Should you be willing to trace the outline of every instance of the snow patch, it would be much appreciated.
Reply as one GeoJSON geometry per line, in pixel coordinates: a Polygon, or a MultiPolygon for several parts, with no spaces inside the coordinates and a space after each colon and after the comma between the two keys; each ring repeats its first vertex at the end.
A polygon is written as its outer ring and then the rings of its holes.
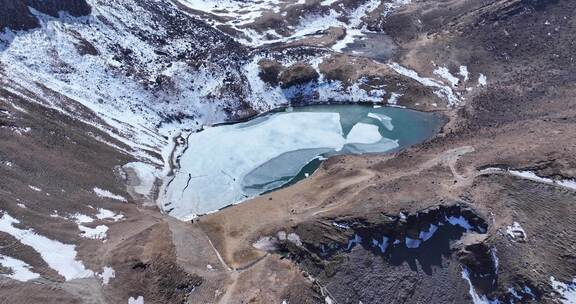
{"type": "Polygon", "coordinates": [[[102,280],[103,285],[107,285],[110,281],[110,279],[115,278],[115,271],[112,267],[106,266],[102,268],[104,269],[103,270],[102,273],[98,274],[98,275],[102,280]]]}
{"type": "Polygon", "coordinates": [[[554,290],[559,293],[561,297],[559,301],[564,304],[576,304],[576,279],[569,283],[565,283],[558,281],[552,276],[550,278],[551,284],[554,290]]]}
{"type": "Polygon", "coordinates": [[[478,86],[486,86],[487,84],[487,77],[483,74],[479,74],[478,82],[478,86]]]}
{"type": "Polygon", "coordinates": [[[93,228],[88,227],[83,225],[78,225],[78,227],[81,232],[80,236],[85,238],[92,239],[98,239],[102,240],[106,238],[106,234],[109,228],[105,225],[99,225],[93,228]]]}
{"type": "Polygon", "coordinates": [[[43,191],[42,190],[41,188],[30,185],[28,187],[33,190],[39,192],[43,191]]]}
{"type": "Polygon", "coordinates": [[[99,197],[104,198],[108,198],[124,202],[127,202],[127,200],[123,197],[119,195],[114,194],[107,190],[104,190],[96,187],[94,188],[93,189],[94,193],[99,197]]]}
{"type": "Polygon", "coordinates": [[[128,300],[128,304],[144,304],[144,300],[143,296],[139,296],[136,298],[130,297],[128,300]]]}
{"type": "Polygon", "coordinates": [[[86,269],[82,263],[76,259],[77,255],[74,245],[65,244],[58,241],[52,240],[44,236],[38,234],[31,229],[22,229],[14,227],[14,224],[18,224],[21,222],[11,216],[5,212],[0,219],[0,231],[10,234],[22,243],[31,247],[39,253],[49,267],[55,270],[67,280],[90,277],[95,274],[91,271],[86,269]]]}
{"type": "Polygon", "coordinates": [[[516,240],[519,241],[524,242],[527,240],[527,236],[524,229],[521,226],[518,222],[513,222],[512,226],[507,226],[506,230],[506,234],[512,238],[512,240],[516,240]]]}
{"type": "Polygon", "coordinates": [[[451,74],[451,73],[448,68],[444,67],[438,67],[432,72],[437,75],[438,75],[449,82],[453,87],[457,86],[459,82],[459,79],[451,74]]]}
{"type": "Polygon", "coordinates": [[[467,66],[460,66],[459,69],[459,74],[464,78],[464,82],[467,82],[469,79],[469,72],[467,66]]]}
{"type": "Polygon", "coordinates": [[[463,268],[462,273],[462,278],[466,280],[469,286],[469,293],[471,297],[474,304],[498,304],[499,302],[500,301],[494,300],[494,301],[489,299],[484,295],[478,295],[470,279],[469,271],[465,268],[463,268]]]}
{"type": "Polygon", "coordinates": [[[275,237],[265,236],[266,237],[262,237],[252,244],[253,247],[260,250],[267,251],[275,251],[277,248],[277,240],[275,237]]]}
{"type": "Polygon", "coordinates": [[[404,95],[403,94],[395,93],[393,92],[389,98],[387,102],[391,105],[397,105],[397,103],[400,97],[404,95]]]}
{"type": "Polygon", "coordinates": [[[397,63],[392,63],[388,65],[398,73],[402,75],[413,79],[421,84],[425,86],[437,88],[439,90],[434,93],[441,97],[447,99],[449,105],[452,106],[459,105],[460,101],[449,86],[446,86],[435,81],[429,78],[422,77],[415,71],[402,66],[397,63]]]}
{"type": "Polygon", "coordinates": [[[121,214],[117,214],[110,210],[99,208],[97,213],[96,216],[99,220],[103,220],[108,219],[115,221],[121,220],[121,219],[125,216],[121,214]]]}
{"type": "Polygon", "coordinates": [[[5,276],[15,280],[22,281],[27,281],[41,277],[40,275],[31,271],[32,267],[28,264],[20,260],[0,254],[0,264],[4,267],[10,268],[11,273],[5,274],[0,274],[1,276],[5,276]]]}

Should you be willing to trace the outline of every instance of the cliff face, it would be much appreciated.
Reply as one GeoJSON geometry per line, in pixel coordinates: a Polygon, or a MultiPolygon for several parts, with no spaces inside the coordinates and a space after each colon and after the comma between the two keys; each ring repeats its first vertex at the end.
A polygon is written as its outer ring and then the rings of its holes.
{"type": "Polygon", "coordinates": [[[0,28],[1,29],[8,27],[14,30],[22,30],[31,29],[39,26],[38,20],[31,12],[29,8],[32,8],[38,11],[51,16],[57,17],[59,12],[62,11],[66,12],[73,16],[82,16],[90,14],[92,8],[86,2],[85,0],[0,0],[0,28]]]}

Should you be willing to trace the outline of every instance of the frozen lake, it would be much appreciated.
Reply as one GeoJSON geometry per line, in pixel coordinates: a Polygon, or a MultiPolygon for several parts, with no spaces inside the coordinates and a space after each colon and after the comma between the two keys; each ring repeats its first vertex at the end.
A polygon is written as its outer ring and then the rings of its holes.
{"type": "Polygon", "coordinates": [[[264,115],[245,122],[208,128],[189,137],[186,148],[180,157],[180,167],[166,184],[161,195],[164,210],[176,218],[187,219],[216,210],[278,188],[306,177],[317,168],[322,159],[335,155],[390,152],[424,141],[435,133],[442,123],[437,115],[396,108],[361,105],[325,105],[293,108],[264,115]]]}

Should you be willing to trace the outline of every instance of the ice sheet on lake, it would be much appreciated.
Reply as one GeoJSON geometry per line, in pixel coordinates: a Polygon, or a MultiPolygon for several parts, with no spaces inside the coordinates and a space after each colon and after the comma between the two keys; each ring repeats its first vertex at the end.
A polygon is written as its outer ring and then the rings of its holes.
{"type": "Polygon", "coordinates": [[[377,126],[369,124],[361,123],[357,123],[352,129],[349,133],[346,138],[346,143],[351,144],[359,143],[360,144],[371,144],[379,142],[382,138],[377,126]]]}
{"type": "Polygon", "coordinates": [[[392,123],[392,119],[389,117],[383,114],[375,113],[369,113],[368,116],[369,117],[376,119],[382,123],[382,124],[387,130],[391,131],[395,128],[394,127],[392,123]]]}
{"type": "Polygon", "coordinates": [[[241,182],[245,175],[270,160],[286,152],[304,149],[317,148],[341,149],[345,143],[338,113],[315,113],[297,112],[272,116],[244,124],[229,125],[206,129],[189,137],[187,151],[181,157],[180,162],[182,170],[177,174],[166,189],[162,204],[169,204],[170,208],[175,208],[169,214],[179,218],[184,218],[193,214],[202,214],[219,209],[229,204],[241,201],[246,198],[241,186],[241,182]],[[302,136],[302,130],[306,130],[306,136],[302,136]]]}
{"type": "Polygon", "coordinates": [[[207,213],[246,199],[272,187],[277,187],[288,181],[281,178],[294,176],[305,165],[322,152],[339,151],[348,144],[372,144],[382,142],[385,149],[392,149],[398,146],[397,142],[383,138],[377,125],[365,123],[356,123],[348,134],[344,136],[339,113],[313,112],[292,112],[258,118],[247,123],[214,127],[191,135],[188,140],[188,148],[180,159],[181,169],[170,182],[165,184],[161,190],[160,205],[173,216],[184,219],[194,215],[207,213]],[[277,165],[280,160],[291,160],[290,167],[280,166],[273,171],[276,176],[266,176],[270,171],[271,162],[277,165]],[[268,185],[257,185],[266,181],[275,183],[268,185]],[[304,129],[307,136],[301,136],[304,129]]]}

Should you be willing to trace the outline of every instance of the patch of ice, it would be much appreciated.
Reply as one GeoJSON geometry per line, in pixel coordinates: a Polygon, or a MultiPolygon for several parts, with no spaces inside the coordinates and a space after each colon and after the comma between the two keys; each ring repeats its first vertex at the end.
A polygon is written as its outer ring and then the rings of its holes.
{"type": "Polygon", "coordinates": [[[358,234],[355,234],[353,238],[349,240],[347,248],[347,250],[353,249],[351,248],[361,243],[362,239],[358,234]]]}
{"type": "Polygon", "coordinates": [[[529,179],[540,182],[548,183],[552,183],[554,182],[552,179],[540,177],[534,173],[535,172],[527,171],[509,170],[508,172],[512,175],[527,179],[529,179]]]}
{"type": "Polygon", "coordinates": [[[109,228],[105,225],[99,225],[93,228],[87,227],[83,225],[78,225],[78,227],[81,232],[80,236],[85,238],[92,239],[98,239],[102,240],[106,238],[106,234],[109,228]]]}
{"type": "Polygon", "coordinates": [[[340,52],[350,44],[352,44],[355,40],[363,35],[362,31],[358,29],[347,29],[344,38],[343,38],[335,43],[332,47],[333,51],[340,52]]]}
{"type": "Polygon", "coordinates": [[[76,213],[72,215],[71,214],[70,219],[73,219],[77,224],[90,223],[94,221],[90,216],[78,213],[76,213]]]}
{"type": "Polygon", "coordinates": [[[332,225],[339,228],[344,229],[349,229],[350,227],[350,226],[344,223],[333,222],[332,225]]]}
{"type": "Polygon", "coordinates": [[[570,179],[562,179],[556,180],[539,176],[535,173],[531,171],[511,170],[506,170],[499,168],[486,168],[479,171],[482,173],[499,173],[506,172],[514,176],[520,177],[526,179],[532,180],[538,182],[552,184],[571,189],[576,191],[576,180],[570,179]]]}
{"type": "Polygon", "coordinates": [[[188,149],[180,158],[181,168],[186,171],[177,172],[169,184],[165,180],[159,199],[160,206],[172,208],[170,215],[180,218],[213,211],[232,203],[240,202],[247,198],[242,187],[243,178],[258,167],[286,152],[308,149],[325,149],[338,151],[347,143],[343,135],[339,113],[292,112],[262,118],[258,124],[251,123],[220,126],[216,128],[209,128],[201,132],[192,134],[188,139],[188,149]],[[301,136],[301,130],[307,130],[306,136],[301,136]],[[256,144],[254,137],[259,139],[256,144]],[[200,163],[197,159],[204,159],[200,163]],[[253,143],[248,146],[246,142],[253,143]],[[201,192],[194,189],[202,189],[201,192]]]}
{"type": "Polygon", "coordinates": [[[323,0],[320,4],[323,6],[330,6],[335,3],[341,0],[323,0]]]}
{"type": "Polygon", "coordinates": [[[576,304],[576,279],[569,283],[565,283],[558,281],[552,276],[550,278],[551,284],[554,290],[559,293],[561,297],[559,301],[564,304],[576,304]]]}
{"type": "Polygon", "coordinates": [[[435,233],[438,229],[438,226],[434,225],[435,224],[430,224],[428,231],[422,231],[420,232],[419,237],[422,241],[426,241],[430,239],[435,233]]]}
{"type": "Polygon", "coordinates": [[[495,273],[498,274],[499,264],[499,260],[497,256],[497,251],[496,247],[492,247],[490,251],[491,251],[491,254],[495,269],[495,273]]]}
{"type": "Polygon", "coordinates": [[[17,203],[17,206],[24,209],[27,209],[26,205],[25,205],[21,203],[17,203]]]}
{"type": "Polygon", "coordinates": [[[14,224],[18,224],[21,222],[4,212],[3,216],[0,219],[0,230],[11,235],[17,239],[22,243],[31,247],[39,253],[49,267],[55,270],[67,280],[79,278],[84,278],[93,276],[93,272],[85,268],[81,261],[76,260],[77,254],[74,245],[64,244],[58,241],[52,240],[44,236],[38,234],[31,229],[22,229],[14,227],[14,224]]]}
{"type": "MultiPolygon", "coordinates": [[[[392,13],[395,10],[403,6],[407,5],[411,3],[411,0],[392,0],[394,1],[384,3],[384,10],[382,14],[385,17],[392,13]]],[[[419,21],[420,23],[422,22],[420,21],[419,21]]]]}
{"type": "Polygon", "coordinates": [[[575,190],[576,190],[576,180],[558,180],[560,181],[555,181],[558,185],[575,190]]]}
{"type": "Polygon", "coordinates": [[[121,214],[117,214],[112,211],[106,209],[100,208],[98,210],[98,214],[96,214],[96,218],[101,219],[99,220],[110,219],[114,221],[117,221],[123,218],[124,216],[121,214]]]}
{"type": "Polygon", "coordinates": [[[20,260],[0,254],[0,264],[4,267],[10,268],[11,273],[7,274],[0,274],[1,276],[5,276],[15,280],[22,281],[27,281],[41,277],[40,275],[31,271],[32,267],[28,264],[20,260]]]}
{"type": "Polygon", "coordinates": [[[262,237],[255,242],[252,246],[257,249],[265,251],[275,251],[277,248],[277,239],[274,237],[264,236],[266,237],[262,237]]]}
{"type": "Polygon", "coordinates": [[[391,105],[397,105],[397,103],[400,97],[404,95],[403,94],[395,93],[393,92],[389,98],[387,102],[391,105]]]}
{"type": "Polygon", "coordinates": [[[110,279],[115,278],[115,271],[112,267],[106,266],[102,268],[104,269],[103,270],[102,273],[97,275],[102,279],[102,283],[105,285],[107,285],[110,281],[110,279]]]}
{"type": "Polygon", "coordinates": [[[139,296],[136,298],[130,297],[128,300],[128,304],[144,304],[144,300],[143,296],[139,296]]]}
{"type": "Polygon", "coordinates": [[[566,180],[554,180],[549,178],[541,177],[535,174],[534,172],[530,171],[508,170],[508,172],[512,175],[527,179],[533,180],[539,182],[546,183],[550,183],[560,185],[560,186],[576,190],[576,181],[572,180],[564,179],[566,180]]]}
{"type": "Polygon", "coordinates": [[[467,230],[472,230],[473,228],[473,226],[469,223],[467,219],[466,219],[462,216],[457,217],[453,216],[449,217],[445,219],[452,225],[455,226],[459,226],[467,230]]]}
{"type": "Polygon", "coordinates": [[[478,86],[486,86],[487,84],[487,77],[483,74],[479,74],[478,82],[478,86]]]}
{"type": "Polygon", "coordinates": [[[102,198],[108,198],[121,201],[123,202],[127,202],[127,200],[123,197],[119,195],[114,194],[107,190],[104,190],[96,187],[92,189],[96,195],[102,198]]]}
{"type": "Polygon", "coordinates": [[[302,246],[302,243],[300,237],[295,233],[289,233],[287,236],[287,240],[293,243],[298,246],[302,246]]]}
{"type": "Polygon", "coordinates": [[[513,222],[512,226],[507,226],[506,230],[506,234],[510,236],[513,240],[525,241],[527,240],[527,236],[524,229],[521,226],[518,222],[513,222]]]}
{"type": "Polygon", "coordinates": [[[417,248],[421,245],[422,241],[419,239],[413,239],[409,237],[406,237],[405,239],[405,243],[407,248],[411,248],[412,249],[417,248]]]}
{"type": "Polygon", "coordinates": [[[437,75],[438,75],[449,82],[453,87],[457,86],[459,82],[459,79],[451,74],[451,73],[448,68],[444,67],[438,67],[432,72],[437,75]]]}
{"type": "Polygon", "coordinates": [[[392,123],[392,119],[389,117],[383,114],[374,113],[370,113],[369,112],[368,117],[374,118],[380,121],[385,128],[390,131],[391,131],[394,129],[394,125],[392,123]]]}
{"type": "Polygon", "coordinates": [[[346,138],[346,144],[372,144],[378,142],[383,139],[379,131],[378,126],[364,123],[356,123],[348,134],[346,138]]]}
{"type": "Polygon", "coordinates": [[[30,185],[29,184],[29,188],[35,191],[40,192],[43,190],[41,188],[30,185]]]}
{"type": "Polygon", "coordinates": [[[464,82],[467,82],[469,78],[469,72],[467,66],[460,66],[459,69],[459,74],[464,78],[464,82]]]}
{"type": "Polygon", "coordinates": [[[469,286],[469,293],[471,297],[474,304],[499,304],[499,300],[492,300],[488,299],[485,295],[478,295],[470,279],[469,271],[465,268],[463,268],[462,273],[462,278],[466,280],[469,286]]]}
{"type": "Polygon", "coordinates": [[[377,240],[373,240],[374,243],[374,241],[376,242],[375,245],[379,247],[381,252],[381,253],[385,253],[386,250],[388,246],[389,242],[389,238],[385,236],[383,236],[382,241],[380,244],[377,240]]]}
{"type": "Polygon", "coordinates": [[[415,71],[402,66],[397,63],[392,63],[388,65],[398,73],[402,75],[413,79],[425,86],[437,88],[440,89],[436,93],[441,96],[447,99],[449,105],[454,106],[460,103],[458,97],[454,93],[450,87],[439,83],[429,78],[422,77],[415,71]]]}

